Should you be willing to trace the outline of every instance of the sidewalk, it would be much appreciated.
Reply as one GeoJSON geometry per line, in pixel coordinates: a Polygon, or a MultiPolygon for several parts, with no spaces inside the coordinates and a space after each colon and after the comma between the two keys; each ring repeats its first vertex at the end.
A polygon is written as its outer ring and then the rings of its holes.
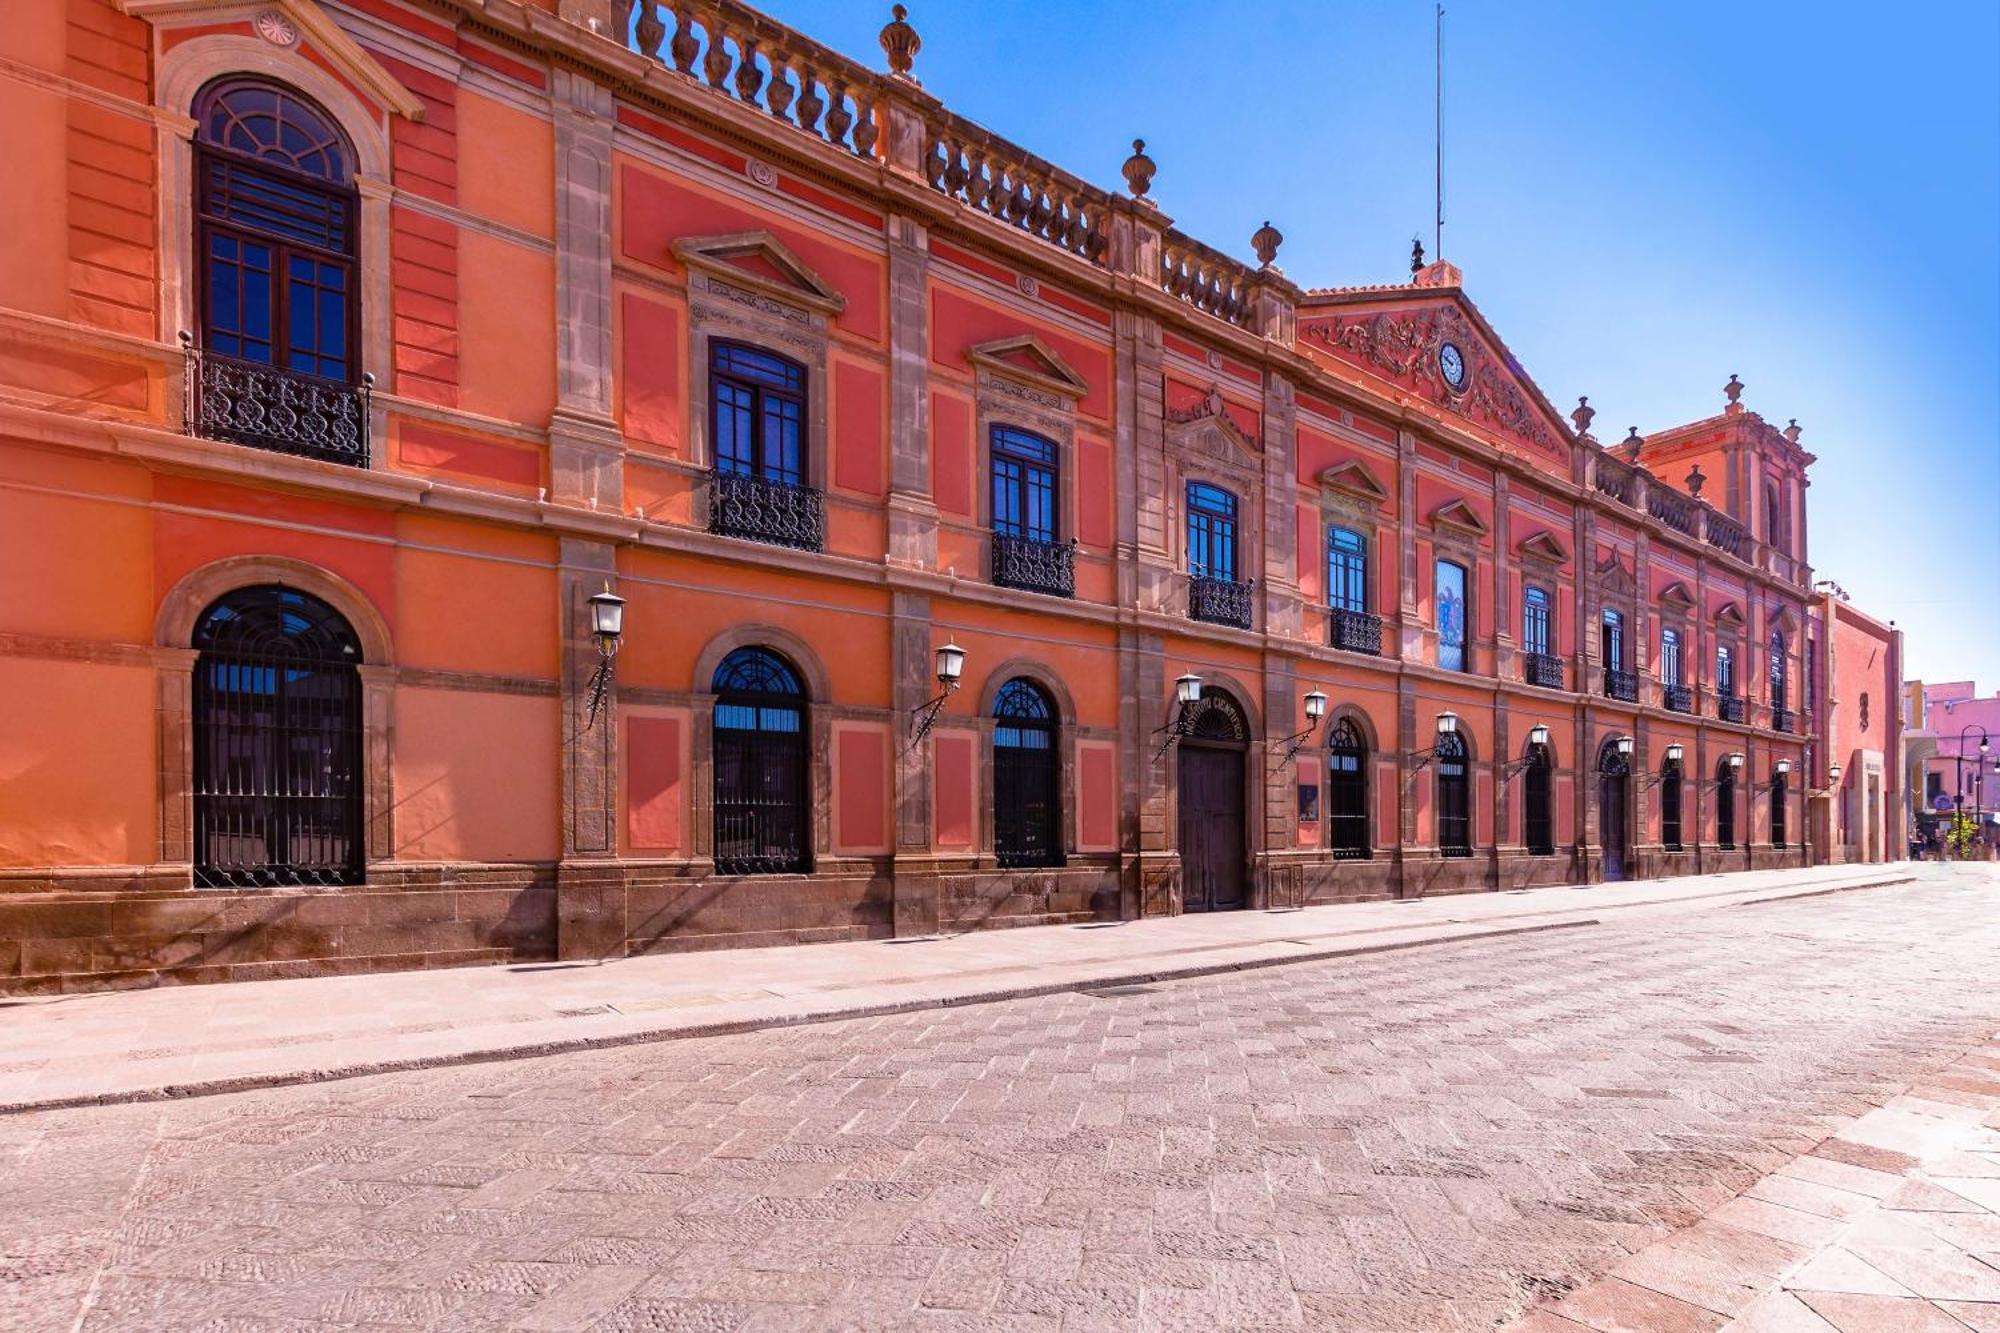
{"type": "Polygon", "coordinates": [[[988,931],[950,937],[657,955],[598,963],[546,963],[0,1000],[0,1112],[190,1095],[436,1065],[886,1013],[1097,986],[1128,984],[1523,931],[1589,926],[1609,915],[1621,920],[1908,881],[1911,867],[1896,865],[1753,872],[1323,907],[988,931]]]}
{"type": "Polygon", "coordinates": [[[1522,1317],[1506,1333],[1680,1333],[1986,1333],[2000,1328],[2000,1037],[1871,1111],[1690,1226],[1635,1254],[1602,1278],[1522,1317]]]}

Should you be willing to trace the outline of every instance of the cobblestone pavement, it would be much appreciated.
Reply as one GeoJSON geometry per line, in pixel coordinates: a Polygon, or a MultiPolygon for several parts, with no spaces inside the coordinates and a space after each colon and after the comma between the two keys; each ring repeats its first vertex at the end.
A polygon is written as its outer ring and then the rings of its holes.
{"type": "Polygon", "coordinates": [[[1513,937],[1192,981],[198,1099],[0,1118],[0,1329],[530,1328],[766,1333],[835,1329],[1076,1333],[1101,1329],[1485,1330],[1591,1279],[1708,1211],[2000,1028],[2000,896],[1993,881],[1934,875],[1915,885],[1609,927],[1513,937]]]}

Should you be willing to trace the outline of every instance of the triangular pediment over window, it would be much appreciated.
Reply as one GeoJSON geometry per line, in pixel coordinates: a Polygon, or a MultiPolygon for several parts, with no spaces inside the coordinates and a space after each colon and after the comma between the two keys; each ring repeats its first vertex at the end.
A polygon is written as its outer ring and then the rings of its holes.
{"type": "Polygon", "coordinates": [[[1716,613],[1714,618],[1717,625],[1721,627],[1740,628],[1744,623],[1744,618],[1738,607],[1731,602],[1722,606],[1716,613]]]}
{"type": "Polygon", "coordinates": [[[1684,614],[1695,605],[1695,599],[1682,581],[1675,581],[1666,586],[1659,594],[1658,601],[1663,609],[1678,614],[1684,614]]]}
{"type": "Polygon", "coordinates": [[[975,365],[1005,376],[1072,398],[1080,398],[1089,391],[1089,384],[1053,350],[1039,338],[1029,334],[1022,334],[979,344],[968,349],[967,357],[975,365]]]}
{"type": "Polygon", "coordinates": [[[1350,459],[1329,467],[1320,473],[1319,480],[1323,488],[1372,504],[1381,504],[1388,500],[1388,491],[1366,466],[1359,461],[1350,459]]]}
{"type": "Polygon", "coordinates": [[[1627,598],[1636,591],[1636,582],[1633,572],[1614,550],[1597,567],[1596,572],[1600,591],[1627,598]]]}
{"type": "Polygon", "coordinates": [[[1485,536],[1489,530],[1488,525],[1464,500],[1453,499],[1445,502],[1431,513],[1430,520],[1434,526],[1450,528],[1477,536],[1485,536]]]}
{"type": "Polygon", "coordinates": [[[424,118],[424,106],[420,99],[333,21],[314,0],[116,0],[119,9],[128,16],[147,20],[158,32],[190,27],[210,28],[230,24],[244,24],[275,49],[307,50],[348,83],[383,108],[416,122],[424,118]]]}
{"type": "Polygon", "coordinates": [[[1517,551],[1524,556],[1555,564],[1567,563],[1569,556],[1567,549],[1552,535],[1545,531],[1536,531],[1517,544],[1517,551]]]}
{"type": "Polygon", "coordinates": [[[772,298],[832,315],[845,309],[845,298],[769,231],[761,230],[708,237],[687,238],[674,242],[674,255],[684,264],[772,298]]]}

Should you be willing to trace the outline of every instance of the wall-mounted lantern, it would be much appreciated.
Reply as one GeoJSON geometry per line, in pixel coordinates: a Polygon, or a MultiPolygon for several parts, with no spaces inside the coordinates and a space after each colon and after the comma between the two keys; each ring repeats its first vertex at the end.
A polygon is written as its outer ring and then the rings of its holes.
{"type": "Polygon", "coordinates": [[[1311,690],[1303,696],[1303,705],[1307,723],[1305,728],[1281,741],[1286,747],[1279,761],[1280,765],[1293,759],[1311,736],[1325,715],[1329,697],[1319,690],[1311,690]]]}
{"type": "Polygon", "coordinates": [[[1550,729],[1544,724],[1537,723],[1529,730],[1527,753],[1502,765],[1499,774],[1499,780],[1504,783],[1528,769],[1541,757],[1540,752],[1546,748],[1550,739],[1550,729]]]}
{"type": "Polygon", "coordinates": [[[599,661],[587,685],[587,712],[586,731],[592,727],[609,692],[612,680],[612,662],[622,643],[624,609],[626,601],[611,591],[607,580],[603,590],[588,599],[592,630],[592,638],[599,656],[599,661]]]}
{"type": "Polygon", "coordinates": [[[921,742],[932,728],[945,703],[960,687],[966,655],[965,651],[953,642],[948,642],[934,650],[934,675],[939,687],[939,692],[914,710],[912,746],[921,742]]]}
{"type": "Polygon", "coordinates": [[[1459,730],[1460,719],[1456,713],[1446,709],[1436,716],[1435,733],[1439,741],[1429,748],[1421,751],[1412,752],[1408,757],[1416,763],[1414,771],[1419,771],[1428,765],[1437,756],[1438,746],[1444,737],[1456,735],[1459,730]]]}
{"type": "Polygon", "coordinates": [[[1174,716],[1166,723],[1154,729],[1154,734],[1163,737],[1153,757],[1157,759],[1191,730],[1194,720],[1192,709],[1201,696],[1203,682],[1198,674],[1184,673],[1175,680],[1176,708],[1174,716]]]}

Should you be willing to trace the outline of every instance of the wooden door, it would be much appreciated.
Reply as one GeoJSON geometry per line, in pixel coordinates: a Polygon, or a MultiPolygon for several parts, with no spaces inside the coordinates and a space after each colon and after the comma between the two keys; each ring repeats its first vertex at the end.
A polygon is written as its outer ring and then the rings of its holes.
{"type": "Polygon", "coordinates": [[[1607,773],[1600,776],[1600,808],[1601,842],[1603,850],[1603,877],[1607,882],[1626,879],[1628,854],[1627,841],[1627,803],[1626,798],[1627,776],[1607,773]]]}
{"type": "Polygon", "coordinates": [[[1247,905],[1243,751],[1182,742],[1179,758],[1179,825],[1183,888],[1183,910],[1190,912],[1238,909],[1247,905]]]}

